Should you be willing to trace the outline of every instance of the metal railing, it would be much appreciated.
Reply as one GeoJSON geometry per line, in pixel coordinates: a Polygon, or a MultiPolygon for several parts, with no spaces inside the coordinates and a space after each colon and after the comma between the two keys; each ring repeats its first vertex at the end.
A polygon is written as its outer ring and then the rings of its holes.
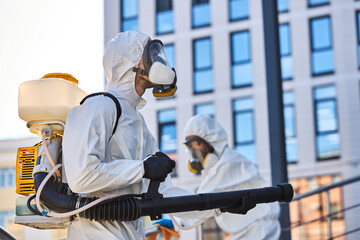
{"type": "MultiPolygon", "coordinates": [[[[360,198],[359,202],[351,206],[349,206],[337,211],[331,211],[330,200],[330,195],[329,191],[335,188],[344,186],[355,182],[360,181],[360,176],[356,176],[333,184],[327,185],[329,186],[320,187],[314,190],[294,196],[293,201],[299,201],[302,199],[318,194],[326,193],[326,214],[318,218],[313,219],[308,221],[300,222],[285,229],[282,229],[282,231],[290,231],[298,227],[313,223],[319,221],[327,221],[327,225],[328,239],[333,239],[348,235],[356,232],[360,231],[360,227],[346,231],[344,233],[333,236],[333,232],[332,225],[333,217],[338,214],[347,211],[352,210],[355,208],[360,207],[360,198]]],[[[346,221],[346,217],[344,220],[346,221]]]]}

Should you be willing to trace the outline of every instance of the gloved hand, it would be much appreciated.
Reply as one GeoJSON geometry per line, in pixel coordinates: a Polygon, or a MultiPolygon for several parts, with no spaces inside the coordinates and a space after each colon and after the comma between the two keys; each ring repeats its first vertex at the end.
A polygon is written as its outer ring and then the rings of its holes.
{"type": "Polygon", "coordinates": [[[174,225],[171,219],[163,218],[159,220],[154,222],[153,224],[152,222],[152,225],[156,224],[160,224],[158,225],[163,226],[167,228],[174,228],[174,225]]]}
{"type": "Polygon", "coordinates": [[[248,211],[255,207],[256,205],[255,199],[253,194],[248,192],[249,193],[246,193],[242,196],[240,205],[238,206],[231,207],[225,208],[221,208],[219,209],[223,212],[227,212],[237,214],[241,214],[245,215],[248,211]]]}
{"type": "Polygon", "coordinates": [[[146,178],[153,180],[156,180],[161,182],[165,181],[166,176],[173,171],[171,170],[176,166],[175,161],[170,159],[167,155],[161,152],[158,152],[154,155],[152,155],[145,160],[143,164],[144,164],[144,168],[145,172],[143,177],[146,178]]]}

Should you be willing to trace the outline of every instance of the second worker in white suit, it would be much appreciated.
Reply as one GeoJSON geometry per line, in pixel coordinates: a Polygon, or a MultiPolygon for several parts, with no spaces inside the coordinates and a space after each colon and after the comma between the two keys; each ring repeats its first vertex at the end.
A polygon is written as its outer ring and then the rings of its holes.
{"type": "MultiPolygon", "coordinates": [[[[227,135],[223,127],[213,118],[207,115],[197,115],[188,120],[184,130],[186,138],[185,144],[189,157],[188,164],[190,171],[197,173],[201,173],[201,180],[200,185],[196,192],[197,194],[202,193],[232,191],[266,187],[266,183],[259,173],[255,164],[233,149],[228,144],[227,135]]],[[[259,204],[244,215],[225,213],[215,217],[216,222],[224,232],[231,234],[230,240],[246,239],[253,240],[274,240],[279,238],[281,229],[278,219],[280,209],[278,202],[266,204],[259,204]]]]}

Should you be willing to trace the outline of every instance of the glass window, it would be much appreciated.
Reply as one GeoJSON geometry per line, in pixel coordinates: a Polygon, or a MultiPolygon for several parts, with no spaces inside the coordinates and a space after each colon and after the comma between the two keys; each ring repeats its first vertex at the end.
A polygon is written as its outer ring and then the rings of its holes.
{"type": "Polygon", "coordinates": [[[195,28],[200,27],[209,26],[211,22],[210,11],[210,7],[209,0],[192,0],[192,27],[195,28]]]}
{"type": "Polygon", "coordinates": [[[11,188],[16,186],[15,183],[16,174],[16,170],[15,167],[8,167],[6,168],[0,168],[0,188],[11,188]]]}
{"type": "Polygon", "coordinates": [[[200,93],[211,92],[213,89],[213,79],[212,62],[212,58],[211,39],[209,38],[194,40],[193,44],[194,54],[194,93],[200,93]]]}
{"type": "Polygon", "coordinates": [[[308,6],[313,7],[311,6],[316,6],[328,4],[330,3],[330,0],[308,0],[308,6]]]}
{"type": "Polygon", "coordinates": [[[194,111],[194,115],[201,114],[206,114],[212,116],[210,117],[214,117],[215,116],[215,112],[214,105],[213,103],[202,103],[204,104],[199,104],[195,105],[194,111]]]}
{"type": "Polygon", "coordinates": [[[138,0],[122,0],[121,3],[121,31],[134,30],[138,31],[138,0]]]}
{"type": "Polygon", "coordinates": [[[287,162],[296,162],[298,157],[297,150],[297,144],[296,131],[295,118],[294,97],[294,95],[292,91],[283,92],[284,117],[285,136],[286,142],[286,152],[287,162]]]}
{"type": "Polygon", "coordinates": [[[245,19],[249,17],[249,5],[248,1],[250,0],[229,0],[229,15],[230,21],[240,20],[241,19],[245,19]]]}
{"type": "Polygon", "coordinates": [[[239,32],[231,34],[231,42],[232,74],[232,87],[239,87],[248,86],[252,84],[252,70],[251,57],[250,42],[250,38],[249,31],[242,31],[244,32],[239,32]]]}
{"type": "MultiPolygon", "coordinates": [[[[174,109],[170,109],[166,110],[162,110],[158,112],[158,125],[159,137],[158,137],[160,144],[160,151],[166,154],[172,159],[175,161],[177,160],[177,153],[176,155],[177,150],[176,127],[176,110],[174,109]]],[[[175,177],[177,175],[176,171],[176,167],[172,170],[171,176],[175,177]]]]}
{"type": "Polygon", "coordinates": [[[12,211],[0,211],[0,226],[4,228],[6,228],[8,223],[13,221],[14,216],[14,212],[12,211]]]}
{"type": "Polygon", "coordinates": [[[235,149],[249,159],[254,162],[256,162],[255,142],[254,123],[253,100],[250,96],[249,98],[245,98],[237,99],[233,101],[233,111],[234,119],[233,117],[235,132],[234,130],[235,149]]]}
{"type": "Polygon", "coordinates": [[[317,75],[329,73],[334,73],[334,60],[332,47],[331,30],[331,25],[329,17],[322,17],[320,18],[311,19],[310,24],[311,29],[312,61],[312,71],[313,75],[317,75]]]}
{"type": "Polygon", "coordinates": [[[357,18],[357,40],[358,50],[357,48],[358,52],[357,52],[358,54],[358,66],[360,69],[360,12],[359,10],[356,14],[357,18]]]}
{"type": "Polygon", "coordinates": [[[164,45],[164,50],[169,63],[171,67],[175,67],[175,52],[174,45],[172,44],[166,44],[168,45],[164,45]]]}
{"type": "Polygon", "coordinates": [[[318,159],[325,159],[330,158],[339,157],[340,153],[340,141],[338,127],[337,111],[336,102],[336,90],[334,85],[325,86],[314,88],[315,116],[316,140],[316,145],[317,155],[318,159]]]}
{"type": "Polygon", "coordinates": [[[172,5],[172,0],[156,0],[156,33],[159,34],[172,33],[174,30],[174,19],[172,5]]]}
{"type": "Polygon", "coordinates": [[[291,47],[290,32],[290,28],[289,24],[281,24],[279,27],[279,36],[280,44],[281,64],[281,72],[282,78],[283,80],[287,80],[292,79],[293,73],[292,64],[291,47]]]}
{"type": "Polygon", "coordinates": [[[288,1],[290,0],[277,0],[277,5],[278,11],[279,13],[284,12],[285,12],[289,11],[289,3],[288,1]]]}

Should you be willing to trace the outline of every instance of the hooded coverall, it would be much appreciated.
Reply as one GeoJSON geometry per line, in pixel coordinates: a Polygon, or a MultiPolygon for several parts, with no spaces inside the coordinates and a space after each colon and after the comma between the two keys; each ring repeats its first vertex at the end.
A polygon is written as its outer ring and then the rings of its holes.
{"type": "MultiPolygon", "coordinates": [[[[119,34],[106,44],[103,61],[107,82],[105,90],[115,96],[119,100],[122,110],[122,114],[115,132],[111,137],[116,118],[116,106],[110,98],[100,95],[87,99],[83,104],[72,109],[67,116],[66,125],[63,140],[63,162],[67,181],[72,191],[88,197],[99,197],[112,194],[138,194],[146,192],[148,188],[149,180],[143,178],[144,172],[143,160],[149,155],[159,151],[156,141],[148,129],[142,116],[138,111],[145,105],[146,101],[135,92],[135,73],[131,70],[139,64],[145,45],[149,39],[147,35],[133,31],[128,31],[119,34]]],[[[68,230],[68,239],[131,239],[136,240],[145,239],[144,227],[142,218],[134,221],[92,221],[82,218],[76,218],[71,224],[68,230]]],[[[172,185],[170,175],[160,184],[159,191],[165,197],[187,195],[191,193],[172,185]]]]}
{"type": "MultiPolygon", "coordinates": [[[[201,174],[201,182],[199,187],[196,192],[201,193],[232,191],[266,187],[266,183],[260,175],[255,164],[236,151],[229,147],[227,143],[227,134],[221,125],[211,117],[206,115],[197,115],[188,120],[184,130],[185,136],[199,136],[210,144],[215,150],[214,154],[218,157],[217,161],[209,161],[205,160],[201,174]]],[[[267,240],[278,239],[281,231],[278,219],[280,208],[277,202],[266,204],[259,204],[254,208],[248,211],[246,215],[224,213],[215,217],[216,222],[223,231],[232,234],[231,239],[267,240]]]]}

